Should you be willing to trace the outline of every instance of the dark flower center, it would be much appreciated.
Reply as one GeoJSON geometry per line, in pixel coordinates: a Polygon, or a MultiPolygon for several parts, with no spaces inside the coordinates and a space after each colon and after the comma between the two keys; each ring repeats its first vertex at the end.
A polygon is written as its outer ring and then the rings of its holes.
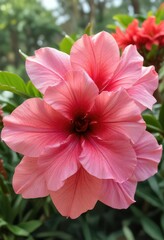
{"type": "Polygon", "coordinates": [[[73,121],[73,128],[76,133],[84,133],[88,130],[89,124],[89,118],[88,120],[87,116],[83,116],[81,117],[82,116],[78,117],[73,121]]]}

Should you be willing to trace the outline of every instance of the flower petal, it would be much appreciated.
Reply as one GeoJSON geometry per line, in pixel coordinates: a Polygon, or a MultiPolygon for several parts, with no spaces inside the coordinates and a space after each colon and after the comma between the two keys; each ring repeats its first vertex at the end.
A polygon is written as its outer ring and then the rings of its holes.
{"type": "Polygon", "coordinates": [[[17,167],[15,168],[15,172],[13,178],[13,187],[15,191],[17,194],[21,194],[24,198],[33,198],[44,197],[48,195],[49,195],[49,193],[47,189],[46,182],[45,180],[43,171],[41,170],[40,169],[37,163],[37,158],[24,157],[17,167]]]}
{"type": "Polygon", "coordinates": [[[11,115],[4,118],[4,127],[2,131],[2,138],[11,149],[15,151],[30,157],[37,157],[41,155],[44,151],[47,146],[51,146],[59,143],[65,140],[69,133],[69,121],[53,109],[42,100],[37,98],[32,99],[27,100],[17,108],[13,111],[11,115]]]}
{"type": "Polygon", "coordinates": [[[110,138],[105,141],[94,137],[90,138],[84,140],[82,144],[82,151],[80,157],[80,162],[87,172],[96,177],[102,179],[113,179],[117,182],[121,182],[125,181],[130,177],[131,177],[133,173],[137,163],[136,155],[131,143],[128,139],[123,136],[119,134],[111,134],[110,138]]]}
{"type": "Polygon", "coordinates": [[[71,119],[75,118],[77,116],[82,114],[86,114],[90,109],[92,106],[94,102],[94,100],[98,94],[99,90],[95,84],[85,72],[79,71],[72,71],[74,72],[69,72],[66,77],[66,81],[61,84],[57,86],[48,88],[48,89],[45,94],[45,101],[49,104],[56,110],[63,114],[67,117],[71,119]]]}
{"type": "Polygon", "coordinates": [[[143,111],[147,108],[152,109],[153,104],[156,102],[156,99],[145,89],[141,86],[139,85],[134,85],[133,87],[127,90],[128,93],[131,98],[135,101],[137,105],[140,109],[142,111],[143,111]]]}
{"type": "Polygon", "coordinates": [[[126,136],[132,140],[134,142],[138,139],[144,130],[145,128],[145,124],[142,119],[139,109],[134,102],[128,95],[125,90],[119,90],[121,91],[113,92],[108,92],[104,91],[96,97],[95,104],[92,110],[91,111],[91,115],[96,116],[97,120],[97,124],[94,125],[93,131],[94,135],[104,138],[106,134],[107,135],[107,139],[110,135],[110,134],[115,132],[120,133],[126,136]]]}
{"type": "Polygon", "coordinates": [[[132,180],[129,180],[122,183],[118,183],[112,180],[103,180],[102,185],[101,192],[99,200],[105,204],[113,208],[120,209],[124,209],[128,208],[131,204],[135,202],[134,200],[134,196],[136,188],[136,182],[132,180]]]}
{"type": "Polygon", "coordinates": [[[68,179],[66,181],[63,187],[57,191],[55,192],[50,192],[50,195],[52,199],[54,204],[60,213],[64,216],[70,217],[70,218],[74,219],[81,215],[84,212],[93,208],[95,205],[98,199],[101,186],[101,180],[98,179],[93,176],[89,175],[83,168],[80,168],[79,171],[68,179]]]}
{"type": "Polygon", "coordinates": [[[157,89],[158,85],[158,75],[156,71],[155,70],[154,66],[150,66],[148,67],[142,67],[142,74],[138,81],[135,84],[135,86],[141,86],[145,89],[151,94],[153,94],[156,89],[157,89]]]}
{"type": "Polygon", "coordinates": [[[160,161],[162,153],[162,146],[158,145],[158,144],[154,136],[148,132],[145,131],[137,142],[138,143],[134,144],[134,148],[136,152],[137,158],[137,165],[134,174],[136,177],[137,181],[143,181],[152,176],[156,173],[158,169],[158,165],[160,161]]]}
{"type": "Polygon", "coordinates": [[[79,163],[79,157],[81,150],[79,138],[74,135],[70,135],[64,143],[51,149],[47,149],[48,154],[39,158],[38,163],[39,167],[44,171],[48,190],[55,191],[62,187],[62,184],[63,186],[65,180],[77,172],[80,164],[79,163]]]}
{"type": "Polygon", "coordinates": [[[130,45],[126,47],[120,59],[118,66],[110,80],[108,85],[105,89],[105,90],[112,91],[117,90],[120,88],[128,89],[129,88],[134,85],[135,82],[140,78],[142,70],[143,61],[143,57],[138,53],[135,45],[130,45]]]}
{"type": "Polygon", "coordinates": [[[59,51],[55,49],[46,47],[47,48],[42,48],[36,51],[35,52],[35,56],[29,57],[27,57],[26,62],[26,70],[30,78],[35,86],[43,93],[44,93],[48,86],[53,86],[58,84],[64,80],[65,73],[71,69],[70,62],[70,56],[65,53],[59,51]]]}
{"type": "Polygon", "coordinates": [[[120,57],[118,45],[117,44],[113,37],[109,33],[105,32],[101,32],[93,36],[91,36],[83,35],[82,38],[77,41],[73,46],[71,50],[70,57],[71,63],[74,69],[84,69],[95,82],[101,91],[102,90],[112,75],[116,68],[120,57]]]}
{"type": "Polygon", "coordinates": [[[156,100],[152,95],[157,88],[158,84],[158,76],[153,66],[149,66],[151,67],[143,67],[142,70],[142,75],[134,85],[134,86],[128,89],[127,91],[129,95],[130,96],[134,99],[136,103],[140,108],[142,111],[146,109],[147,108],[152,109],[153,104],[157,101],[156,100]]]}

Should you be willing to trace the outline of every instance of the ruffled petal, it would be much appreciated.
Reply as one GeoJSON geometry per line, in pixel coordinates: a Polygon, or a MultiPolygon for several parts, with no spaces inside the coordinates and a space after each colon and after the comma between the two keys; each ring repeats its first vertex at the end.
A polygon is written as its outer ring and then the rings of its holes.
{"type": "Polygon", "coordinates": [[[73,46],[71,50],[70,57],[71,63],[74,69],[84,69],[95,82],[98,87],[100,91],[104,88],[108,81],[111,77],[117,66],[120,58],[119,49],[117,44],[114,38],[109,33],[105,32],[101,32],[93,36],[83,35],[73,46]]]}
{"type": "Polygon", "coordinates": [[[153,105],[155,104],[156,100],[148,91],[141,86],[139,85],[134,85],[133,87],[127,90],[128,93],[131,98],[135,101],[137,105],[140,109],[142,111],[143,111],[147,108],[152,109],[153,105]]]}
{"type": "Polygon", "coordinates": [[[44,100],[49,104],[56,110],[60,112],[62,114],[71,119],[75,118],[80,115],[84,115],[90,110],[99,91],[96,85],[86,73],[81,71],[72,71],[74,72],[69,72],[66,77],[67,81],[55,87],[51,87],[46,91],[44,100]]]}
{"type": "Polygon", "coordinates": [[[152,95],[157,88],[158,86],[158,75],[156,71],[155,70],[154,66],[150,66],[148,67],[142,67],[142,72],[141,76],[135,84],[136,87],[139,86],[146,90],[152,95]]]}
{"type": "Polygon", "coordinates": [[[137,184],[135,181],[131,180],[126,181],[122,183],[118,183],[112,180],[104,180],[103,179],[102,184],[101,192],[99,200],[105,204],[113,208],[120,209],[124,209],[128,208],[131,204],[135,202],[134,197],[134,196],[136,189],[137,184]]]}
{"type": "Polygon", "coordinates": [[[54,145],[59,143],[65,140],[69,133],[70,124],[68,120],[54,110],[42,100],[37,98],[32,99],[27,100],[13,111],[11,115],[4,118],[4,127],[2,131],[2,138],[11,149],[24,155],[31,157],[37,157],[41,155],[44,151],[46,147],[54,145]]]}
{"type": "Polygon", "coordinates": [[[158,165],[160,161],[162,154],[162,146],[158,144],[154,136],[148,132],[145,131],[140,138],[134,145],[134,148],[136,152],[137,158],[137,165],[134,174],[136,177],[137,181],[143,181],[152,176],[156,173],[158,169],[158,165]]]}
{"type": "Polygon", "coordinates": [[[111,134],[110,138],[106,141],[95,138],[89,138],[84,140],[82,144],[82,151],[80,157],[80,162],[87,172],[96,177],[102,179],[113,179],[117,182],[122,182],[126,181],[130,177],[131,177],[133,173],[137,163],[136,155],[131,143],[128,139],[124,137],[119,134],[111,134]]]}
{"type": "Polygon", "coordinates": [[[113,91],[117,90],[121,88],[127,89],[134,85],[140,77],[142,72],[143,58],[137,51],[136,46],[134,45],[129,45],[124,50],[117,68],[114,73],[110,80],[108,86],[104,90],[113,91]]]}
{"type": "Polygon", "coordinates": [[[44,197],[48,195],[49,195],[49,193],[47,189],[46,182],[44,176],[44,171],[42,171],[39,167],[37,163],[37,158],[24,157],[22,160],[15,169],[15,173],[14,174],[12,183],[14,189],[17,194],[21,194],[24,198],[33,198],[44,197]]]}
{"type": "Polygon", "coordinates": [[[79,157],[81,150],[80,142],[78,138],[74,135],[70,135],[66,141],[62,144],[51,149],[47,149],[48,155],[43,156],[39,158],[38,163],[39,166],[44,172],[48,189],[52,191],[56,191],[57,190],[63,186],[65,180],[77,172],[80,164],[79,163],[79,157]]]}
{"type": "Polygon", "coordinates": [[[101,180],[98,179],[93,176],[89,175],[83,168],[80,168],[78,172],[65,181],[65,183],[63,187],[57,191],[55,192],[50,192],[50,195],[54,204],[60,213],[64,216],[74,219],[78,217],[83,213],[93,208],[98,200],[101,186],[101,180]]]}
{"type": "Polygon", "coordinates": [[[114,132],[120,133],[126,136],[132,140],[134,142],[138,141],[137,140],[141,135],[145,128],[145,124],[141,117],[139,108],[137,106],[134,102],[128,95],[125,90],[119,90],[121,91],[113,92],[108,92],[104,91],[96,97],[95,104],[92,110],[91,111],[91,115],[96,116],[97,124],[94,124],[92,131],[94,135],[104,138],[107,134],[107,138],[109,137],[111,133],[116,133],[114,132]]]}
{"type": "Polygon", "coordinates": [[[70,70],[71,70],[70,61],[70,56],[65,53],[59,51],[55,49],[46,47],[47,48],[42,48],[36,51],[35,50],[35,55],[30,57],[27,57],[26,62],[26,69],[27,73],[35,86],[43,93],[44,93],[48,86],[53,86],[58,84],[64,80],[65,73],[70,70]]]}

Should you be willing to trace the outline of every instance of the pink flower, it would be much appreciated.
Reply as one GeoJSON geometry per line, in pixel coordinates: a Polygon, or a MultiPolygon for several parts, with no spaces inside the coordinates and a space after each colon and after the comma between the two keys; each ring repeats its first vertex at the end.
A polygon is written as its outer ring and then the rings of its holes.
{"type": "Polygon", "coordinates": [[[23,159],[16,168],[13,179],[13,186],[16,193],[21,195],[25,198],[35,198],[49,195],[60,213],[64,216],[75,218],[84,212],[94,207],[98,200],[114,208],[126,208],[134,202],[134,196],[137,182],[144,180],[156,173],[161,154],[161,148],[153,136],[145,131],[145,124],[141,116],[142,109],[153,104],[154,100],[151,95],[157,83],[157,75],[152,67],[147,68],[142,67],[142,59],[133,46],[127,47],[120,58],[118,46],[112,36],[107,33],[103,32],[92,37],[84,36],[76,42],[72,49],[70,56],[51,48],[43,48],[37,51],[35,56],[28,58],[26,64],[27,71],[36,87],[45,95],[43,99],[35,98],[26,100],[22,105],[15,109],[11,115],[4,118],[4,127],[2,131],[2,138],[11,149],[24,155],[23,159]],[[151,81],[148,81],[151,76],[151,81]]]}
{"type": "Polygon", "coordinates": [[[143,59],[136,49],[136,47],[131,45],[126,47],[121,57],[120,56],[118,45],[113,37],[108,32],[102,32],[93,36],[84,35],[73,45],[70,56],[57,50],[49,48],[42,48],[35,52],[35,56],[27,58],[26,66],[27,72],[36,87],[43,93],[44,93],[48,86],[53,86],[57,85],[64,80],[66,72],[72,70],[85,70],[99,88],[99,92],[106,90],[111,92],[119,90],[122,88],[126,90],[128,94],[138,105],[143,110],[147,107],[151,109],[156,100],[152,95],[158,85],[158,77],[153,66],[149,67],[143,67],[143,59]]]}
{"type": "Polygon", "coordinates": [[[47,88],[43,100],[35,98],[27,100],[17,108],[13,112],[10,116],[6,116],[4,120],[5,127],[2,132],[2,138],[7,144],[13,150],[25,155],[23,159],[16,169],[13,179],[13,186],[16,193],[21,194],[25,198],[30,198],[43,197],[49,195],[57,208],[62,215],[74,218],[78,217],[82,213],[93,208],[97,201],[99,200],[106,204],[115,208],[126,208],[134,202],[134,195],[137,182],[146,179],[152,175],[157,171],[157,167],[161,154],[161,148],[153,137],[145,131],[145,125],[141,117],[139,109],[124,89],[112,92],[104,91],[100,93],[98,88],[92,79],[83,71],[74,71],[67,73],[60,84],[47,88]]]}

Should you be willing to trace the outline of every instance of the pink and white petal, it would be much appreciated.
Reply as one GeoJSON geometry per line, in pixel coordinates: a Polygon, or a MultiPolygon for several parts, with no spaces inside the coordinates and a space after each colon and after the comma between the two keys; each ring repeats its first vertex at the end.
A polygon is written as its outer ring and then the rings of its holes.
{"type": "Polygon", "coordinates": [[[47,149],[47,155],[43,156],[38,159],[38,164],[40,168],[44,171],[44,173],[46,180],[48,190],[52,191],[56,191],[63,186],[65,180],[77,172],[80,166],[79,160],[79,156],[81,152],[80,140],[79,140],[77,136],[73,135],[70,135],[65,142],[57,147],[57,146],[50,149],[47,149]]]}
{"type": "Polygon", "coordinates": [[[134,181],[129,179],[129,180],[126,181],[122,183],[118,183],[112,180],[103,180],[102,184],[102,188],[99,200],[105,204],[113,208],[120,209],[124,209],[128,208],[131,204],[135,202],[134,197],[136,189],[137,183],[134,181]]]}
{"type": "Polygon", "coordinates": [[[37,163],[37,158],[24,157],[22,160],[15,169],[15,171],[12,182],[14,190],[17,194],[21,194],[24,198],[33,198],[44,197],[49,195],[49,191],[47,189],[46,182],[44,176],[44,171],[42,171],[39,167],[37,163]]]}
{"type": "Polygon", "coordinates": [[[110,80],[108,86],[104,89],[110,91],[114,91],[119,89],[122,88],[127,89],[133,86],[137,81],[140,77],[142,72],[143,58],[137,51],[136,46],[134,45],[128,45],[124,50],[120,60],[118,66],[110,80]]]}
{"type": "Polygon", "coordinates": [[[82,147],[82,151],[80,157],[80,162],[87,172],[96,177],[102,179],[113,179],[117,182],[122,182],[126,181],[130,177],[131,177],[135,169],[137,162],[136,155],[131,143],[128,139],[123,136],[119,134],[111,134],[110,138],[105,141],[94,137],[83,140],[82,147]]]}
{"type": "Polygon", "coordinates": [[[37,157],[41,155],[44,151],[46,147],[58,144],[66,139],[69,134],[70,125],[69,121],[53,109],[46,103],[42,100],[37,98],[27,100],[13,111],[11,115],[4,117],[4,126],[1,137],[11,149],[24,155],[31,157],[37,157]]]}
{"type": "Polygon", "coordinates": [[[155,104],[156,100],[146,89],[139,85],[134,85],[133,87],[127,90],[128,93],[131,98],[135,101],[137,105],[140,109],[142,111],[143,111],[147,108],[152,109],[153,105],[155,104]]]}
{"type": "Polygon", "coordinates": [[[27,57],[26,62],[26,71],[34,85],[43,93],[44,93],[48,86],[52,86],[57,85],[61,82],[64,81],[64,77],[66,72],[71,70],[70,59],[69,55],[66,54],[55,49],[46,47],[47,48],[40,48],[39,50],[35,51],[35,55],[30,57],[27,57]]]}
{"type": "Polygon", "coordinates": [[[104,135],[110,136],[110,134],[115,132],[120,133],[126,136],[132,140],[134,143],[137,140],[145,129],[145,124],[140,114],[140,110],[139,109],[135,103],[129,96],[126,91],[122,89],[122,90],[115,92],[108,92],[104,91],[96,97],[95,104],[93,107],[91,111],[91,115],[96,116],[97,124],[95,124],[92,130],[94,135],[96,135],[103,138],[106,136],[104,135]]]}
{"type": "Polygon", "coordinates": [[[69,72],[66,76],[66,81],[57,86],[48,88],[48,89],[45,94],[44,100],[53,107],[53,108],[61,113],[70,119],[75,118],[80,115],[86,114],[90,109],[94,103],[94,99],[95,99],[99,92],[98,88],[97,87],[90,77],[83,71],[71,71],[73,72],[69,72]]]}
{"type": "Polygon", "coordinates": [[[156,172],[157,174],[158,166],[158,165],[161,159],[162,153],[162,146],[158,144],[158,143],[153,135],[148,132],[145,131],[138,141],[134,144],[134,148],[137,156],[137,164],[134,174],[136,177],[137,181],[143,181],[154,175],[156,172]]]}
{"type": "Polygon", "coordinates": [[[83,35],[80,39],[76,41],[71,50],[70,57],[71,63],[74,69],[82,69],[86,71],[92,79],[93,79],[100,90],[101,91],[105,86],[113,74],[118,64],[120,58],[119,49],[117,44],[114,38],[109,33],[105,32],[101,32],[93,36],[83,35]]]}
{"type": "Polygon", "coordinates": [[[50,192],[50,195],[54,204],[60,213],[64,216],[74,219],[78,217],[83,213],[89,210],[93,209],[99,197],[99,195],[101,187],[101,180],[96,178],[95,177],[90,175],[82,168],[80,168],[78,172],[65,181],[65,183],[63,187],[57,191],[55,192],[50,192]]]}
{"type": "Polygon", "coordinates": [[[158,85],[158,75],[156,71],[155,70],[154,66],[151,66],[147,67],[142,67],[142,74],[138,81],[135,84],[136,87],[139,86],[143,88],[149,92],[151,94],[153,94],[156,89],[157,89],[158,85]]]}

